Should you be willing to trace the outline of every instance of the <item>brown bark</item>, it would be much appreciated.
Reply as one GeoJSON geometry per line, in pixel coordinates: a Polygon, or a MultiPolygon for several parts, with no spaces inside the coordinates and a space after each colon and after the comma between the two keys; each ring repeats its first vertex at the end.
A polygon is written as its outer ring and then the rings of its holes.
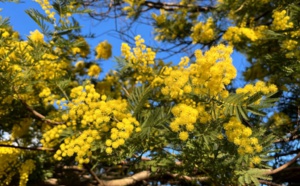
{"type": "Polygon", "coordinates": [[[273,170],[271,170],[265,173],[268,175],[276,174],[277,173],[285,169],[289,166],[293,164],[293,163],[297,161],[297,160],[300,156],[300,153],[298,153],[297,156],[296,156],[291,160],[283,165],[273,170]]]}

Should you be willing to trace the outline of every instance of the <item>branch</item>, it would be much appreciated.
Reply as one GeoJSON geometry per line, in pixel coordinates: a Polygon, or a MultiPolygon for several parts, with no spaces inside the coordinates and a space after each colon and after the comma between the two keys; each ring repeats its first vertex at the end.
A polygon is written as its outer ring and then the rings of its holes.
{"type": "Polygon", "coordinates": [[[192,13],[199,12],[206,12],[215,9],[215,7],[209,6],[205,7],[199,6],[193,4],[183,5],[176,3],[167,3],[157,2],[149,1],[145,1],[145,2],[141,4],[148,7],[151,9],[163,9],[167,11],[173,11],[177,10],[181,8],[188,8],[190,9],[189,12],[194,12],[192,13]]]}
{"type": "Polygon", "coordinates": [[[123,178],[121,179],[117,179],[109,181],[105,181],[103,185],[104,186],[116,186],[123,185],[123,186],[127,185],[131,185],[137,182],[142,181],[146,179],[150,178],[151,172],[149,171],[142,171],[140,172],[135,174],[129,177],[123,178]]]}
{"type": "MultiPolygon", "coordinates": [[[[274,141],[274,143],[287,142],[295,140],[300,138],[300,135],[296,134],[299,130],[300,129],[300,125],[299,124],[297,120],[297,123],[294,125],[298,125],[297,126],[294,130],[289,132],[290,133],[286,133],[290,135],[291,136],[286,138],[280,139],[278,139],[274,141]]],[[[289,122],[288,124],[293,124],[293,122],[289,122]]],[[[299,116],[299,113],[298,114],[299,116]]]]}
{"type": "MultiPolygon", "coordinates": [[[[142,156],[140,159],[142,160],[140,161],[151,161],[152,159],[151,158],[142,156]]],[[[178,165],[182,165],[182,162],[180,161],[176,161],[175,164],[178,165]]],[[[138,158],[140,157],[137,155],[133,155],[133,157],[138,158]]],[[[127,162],[123,162],[121,163],[127,164],[127,162]]]]}
{"type": "Polygon", "coordinates": [[[263,180],[259,180],[260,183],[263,184],[271,186],[283,186],[281,184],[277,184],[273,182],[263,180]]]}
{"type": "Polygon", "coordinates": [[[300,156],[300,153],[298,153],[297,156],[296,156],[291,160],[283,165],[273,170],[271,170],[265,173],[265,174],[270,175],[275,174],[283,170],[292,164],[297,161],[297,160],[300,156]]]}
{"type": "Polygon", "coordinates": [[[63,166],[64,171],[65,170],[69,170],[80,171],[86,171],[86,170],[78,166],[63,166]]]}
{"type": "Polygon", "coordinates": [[[211,178],[207,177],[193,177],[176,174],[168,173],[166,173],[174,178],[185,179],[183,180],[190,181],[207,181],[211,178]]]}
{"type": "Polygon", "coordinates": [[[287,138],[279,139],[275,140],[274,143],[288,142],[291,141],[298,139],[300,139],[300,135],[294,135],[292,136],[287,138]]]}
{"type": "Polygon", "coordinates": [[[97,182],[99,186],[105,186],[106,185],[103,180],[100,180],[96,174],[97,173],[94,173],[92,169],[88,167],[89,166],[85,164],[84,166],[92,176],[97,182]]]}
{"type": "Polygon", "coordinates": [[[35,116],[43,121],[45,121],[45,122],[50,124],[57,125],[63,124],[63,122],[57,122],[47,119],[46,118],[46,117],[38,112],[32,108],[24,101],[20,99],[21,103],[25,106],[28,111],[29,111],[35,116]]]}
{"type": "Polygon", "coordinates": [[[55,151],[55,150],[51,148],[41,147],[26,147],[20,146],[10,145],[4,144],[0,144],[0,147],[7,147],[21,149],[28,150],[43,151],[55,151]]]}

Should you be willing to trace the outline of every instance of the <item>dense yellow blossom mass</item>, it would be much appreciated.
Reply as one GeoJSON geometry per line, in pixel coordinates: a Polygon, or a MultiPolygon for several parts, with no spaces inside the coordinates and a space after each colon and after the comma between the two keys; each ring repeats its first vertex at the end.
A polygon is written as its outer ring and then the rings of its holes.
{"type": "Polygon", "coordinates": [[[94,64],[90,66],[88,70],[88,75],[92,77],[98,77],[99,73],[100,75],[101,69],[98,65],[94,64]]]}
{"type": "Polygon", "coordinates": [[[67,110],[60,118],[67,124],[65,125],[59,125],[44,133],[42,142],[44,147],[52,147],[58,144],[60,136],[65,131],[72,131],[73,134],[66,138],[54,156],[55,159],[60,160],[67,156],[71,157],[75,154],[75,160],[81,164],[88,163],[92,154],[91,148],[94,144],[104,140],[107,146],[105,152],[110,155],[114,150],[125,144],[123,143],[135,132],[139,132],[139,122],[127,111],[127,102],[124,100],[105,100],[107,99],[105,95],[101,95],[95,91],[93,84],[88,83],[84,86],[79,86],[72,89],[70,96],[73,99],[68,103],[61,102],[67,110]]]}
{"type": "Polygon", "coordinates": [[[237,27],[229,27],[223,36],[223,39],[228,41],[235,42],[237,43],[242,41],[244,39],[242,38],[249,39],[251,41],[256,41],[257,39],[257,38],[256,34],[254,30],[250,28],[246,28],[242,27],[241,28],[237,27]]]}
{"type": "Polygon", "coordinates": [[[272,23],[272,27],[273,26],[275,30],[285,30],[291,28],[293,28],[293,22],[290,22],[290,17],[287,15],[285,14],[287,13],[286,10],[281,10],[283,11],[274,11],[272,16],[274,19],[272,23]]]}
{"type": "Polygon", "coordinates": [[[32,42],[38,42],[36,43],[41,42],[45,41],[44,40],[44,35],[37,30],[33,31],[35,32],[30,32],[30,37],[29,35],[30,40],[34,41],[32,42]]]}
{"type": "Polygon", "coordinates": [[[134,78],[138,81],[139,81],[143,82],[152,80],[154,75],[154,70],[152,65],[154,65],[155,61],[154,61],[156,54],[151,48],[147,48],[145,44],[144,43],[144,39],[142,39],[140,35],[139,35],[135,37],[135,43],[136,47],[131,50],[131,47],[126,43],[122,43],[121,50],[122,56],[124,56],[125,60],[130,63],[135,73],[131,76],[134,78]]]}
{"type": "Polygon", "coordinates": [[[215,34],[213,28],[214,30],[214,23],[212,18],[208,18],[206,23],[200,22],[198,23],[192,28],[192,32],[191,37],[193,41],[193,43],[208,43],[215,39],[215,34]]]}
{"type": "Polygon", "coordinates": [[[49,0],[35,0],[36,2],[40,4],[41,8],[44,10],[48,17],[55,20],[55,13],[53,10],[51,13],[51,9],[53,9],[53,7],[50,3],[49,0]]]}
{"type": "Polygon", "coordinates": [[[258,92],[261,92],[266,95],[267,94],[272,93],[276,93],[278,90],[276,86],[272,84],[268,86],[267,86],[265,82],[261,81],[257,81],[255,85],[249,84],[248,84],[243,88],[238,88],[236,91],[236,93],[240,94],[241,93],[250,93],[249,97],[250,96],[253,95],[258,92]]]}
{"type": "MultiPolygon", "coordinates": [[[[0,178],[1,182],[0,185],[3,186],[7,185],[11,182],[12,178],[18,172],[13,171],[9,171],[11,167],[17,166],[19,163],[18,159],[20,154],[21,154],[21,151],[18,149],[6,147],[1,147],[0,150],[0,160],[1,164],[0,169],[0,178]]],[[[0,143],[3,144],[3,142],[0,143]]]]}
{"type": "Polygon", "coordinates": [[[226,97],[228,93],[224,88],[224,86],[229,84],[231,80],[235,78],[236,74],[236,70],[232,63],[230,56],[232,52],[232,48],[224,45],[219,45],[212,48],[203,54],[200,50],[195,51],[196,62],[185,68],[184,69],[184,65],[187,65],[188,58],[183,58],[180,63],[179,67],[165,67],[165,68],[161,75],[157,77],[154,81],[155,86],[162,85],[161,91],[163,95],[168,95],[172,98],[182,98],[186,94],[193,93],[199,95],[208,95],[215,96],[219,94],[224,97],[226,97]]]}
{"type": "Polygon", "coordinates": [[[32,173],[35,168],[35,161],[30,159],[28,160],[26,160],[21,166],[19,170],[20,176],[19,186],[26,186],[28,181],[28,176],[32,173]]]}

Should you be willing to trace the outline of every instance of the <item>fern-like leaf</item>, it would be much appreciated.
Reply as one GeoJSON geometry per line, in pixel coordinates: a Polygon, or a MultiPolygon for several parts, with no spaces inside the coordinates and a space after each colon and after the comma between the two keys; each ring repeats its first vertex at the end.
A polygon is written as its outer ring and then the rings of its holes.
{"type": "Polygon", "coordinates": [[[151,88],[144,85],[136,87],[135,87],[129,96],[128,100],[129,104],[129,108],[133,113],[134,117],[135,116],[140,112],[142,108],[145,104],[148,99],[151,92],[151,88]]]}
{"type": "Polygon", "coordinates": [[[274,104],[278,99],[276,98],[269,98],[274,95],[274,93],[266,95],[263,95],[263,94],[259,92],[255,94],[250,96],[248,95],[250,94],[231,94],[226,98],[225,98],[223,102],[225,114],[231,116],[236,115],[237,117],[240,121],[244,120],[247,121],[249,120],[248,113],[250,112],[256,115],[263,116],[265,116],[265,113],[260,110],[266,108],[273,106],[274,104]]]}
{"type": "Polygon", "coordinates": [[[49,35],[50,31],[49,33],[49,27],[50,26],[46,25],[46,22],[53,24],[53,20],[39,12],[38,10],[34,9],[29,9],[25,11],[36,23],[41,29],[43,34],[45,35],[49,35]]]}
{"type": "Polygon", "coordinates": [[[162,129],[166,127],[165,123],[169,122],[171,117],[171,110],[170,108],[158,107],[153,110],[149,110],[145,115],[144,113],[142,127],[143,128],[140,134],[141,138],[145,137],[149,138],[152,130],[155,128],[156,129],[162,129]]]}

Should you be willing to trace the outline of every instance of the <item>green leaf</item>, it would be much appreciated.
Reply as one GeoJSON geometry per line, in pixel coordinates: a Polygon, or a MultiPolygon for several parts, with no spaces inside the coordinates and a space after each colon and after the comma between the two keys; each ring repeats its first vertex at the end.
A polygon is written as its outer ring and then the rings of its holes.
{"type": "Polygon", "coordinates": [[[246,184],[250,184],[251,183],[251,179],[249,174],[247,172],[244,176],[245,182],[246,184]]]}
{"type": "Polygon", "coordinates": [[[241,185],[245,185],[244,177],[242,176],[241,175],[238,179],[239,184],[241,185]]]}
{"type": "Polygon", "coordinates": [[[151,88],[149,87],[145,88],[147,87],[145,85],[141,85],[143,86],[135,87],[128,98],[129,106],[129,108],[132,112],[133,110],[133,116],[135,116],[143,109],[141,109],[144,105],[148,99],[150,95],[151,91],[151,88]]]}
{"type": "Polygon", "coordinates": [[[158,167],[155,166],[151,166],[151,172],[156,172],[157,171],[158,167]]]}
{"type": "Polygon", "coordinates": [[[255,109],[250,106],[251,107],[247,107],[247,110],[252,113],[259,116],[264,116],[267,114],[265,112],[261,111],[255,109]]]}
{"type": "Polygon", "coordinates": [[[251,180],[255,185],[255,186],[259,186],[260,184],[260,183],[257,178],[251,176],[251,178],[250,176],[251,180]]]}
{"type": "Polygon", "coordinates": [[[166,128],[166,123],[169,123],[170,121],[171,115],[170,108],[159,107],[152,110],[145,111],[145,112],[142,119],[144,122],[142,122],[141,127],[142,127],[142,131],[140,132],[140,136],[143,138],[147,137],[148,138],[150,137],[152,129],[153,130],[161,130],[164,128],[166,128]]]}

